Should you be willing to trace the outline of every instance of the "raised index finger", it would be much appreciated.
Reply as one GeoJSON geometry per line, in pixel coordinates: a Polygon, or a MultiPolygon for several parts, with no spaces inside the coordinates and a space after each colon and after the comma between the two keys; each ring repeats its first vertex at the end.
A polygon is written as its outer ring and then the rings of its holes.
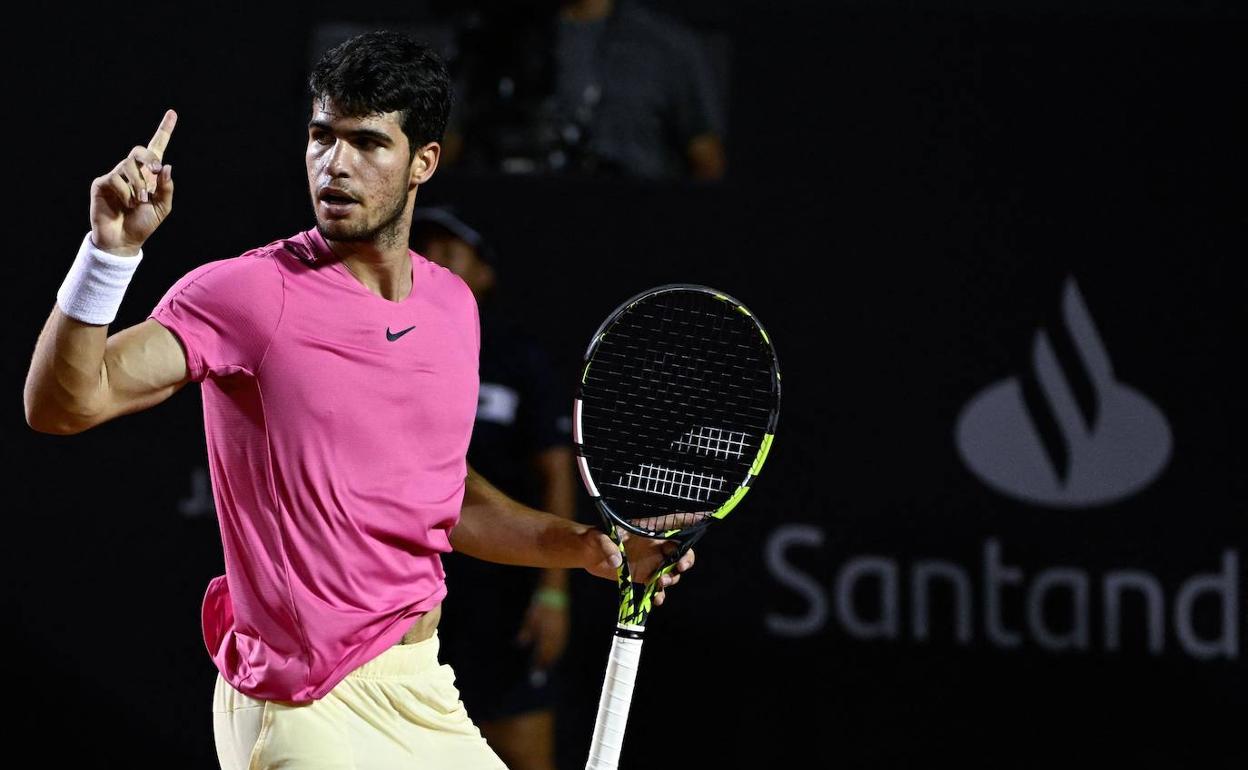
{"type": "Polygon", "coordinates": [[[165,114],[159,127],[153,136],[147,147],[151,151],[159,158],[163,159],[163,153],[169,141],[173,129],[176,123],[177,115],[174,110],[168,109],[165,114]]]}

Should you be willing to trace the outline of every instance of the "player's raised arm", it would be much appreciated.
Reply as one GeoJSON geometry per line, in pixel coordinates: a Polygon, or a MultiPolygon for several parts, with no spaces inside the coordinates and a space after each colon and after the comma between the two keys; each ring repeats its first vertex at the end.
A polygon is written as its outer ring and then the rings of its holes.
{"type": "Polygon", "coordinates": [[[178,115],[168,109],[147,147],[137,146],[110,171],[91,183],[90,215],[91,231],[85,236],[77,258],[57,294],[57,301],[37,341],[24,389],[25,414],[29,425],[40,432],[67,434],[79,432],[119,415],[145,409],[169,397],[188,380],[185,354],[174,335],[151,318],[108,337],[107,328],[114,319],[125,290],[142,256],[141,247],[171,211],[173,194],[172,166],[162,160],[178,115]]]}

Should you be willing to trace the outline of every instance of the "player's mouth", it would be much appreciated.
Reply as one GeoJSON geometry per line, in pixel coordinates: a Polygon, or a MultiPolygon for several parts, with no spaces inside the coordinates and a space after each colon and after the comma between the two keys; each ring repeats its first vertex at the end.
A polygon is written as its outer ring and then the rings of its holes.
{"type": "Polygon", "coordinates": [[[332,216],[345,216],[352,212],[356,206],[360,205],[356,199],[339,189],[326,187],[321,189],[318,195],[319,204],[326,214],[332,216]]]}

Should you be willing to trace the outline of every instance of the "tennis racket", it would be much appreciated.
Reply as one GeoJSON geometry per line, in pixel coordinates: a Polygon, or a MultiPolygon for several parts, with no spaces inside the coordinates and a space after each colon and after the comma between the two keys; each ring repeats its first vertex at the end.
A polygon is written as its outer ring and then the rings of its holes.
{"type": "Polygon", "coordinates": [[[774,438],[780,399],[780,376],[775,351],[762,325],[738,300],[704,286],[679,284],[656,287],[627,300],[600,325],[587,349],[573,410],[574,436],[581,479],[600,513],[604,529],[620,549],[623,564],[617,569],[620,607],[586,770],[615,770],[618,765],[647,620],[657,585],[696,541],[737,506],[760,471],[774,438]],[[678,543],[647,583],[634,585],[621,539],[621,530],[644,537],[670,539],[678,543]]]}

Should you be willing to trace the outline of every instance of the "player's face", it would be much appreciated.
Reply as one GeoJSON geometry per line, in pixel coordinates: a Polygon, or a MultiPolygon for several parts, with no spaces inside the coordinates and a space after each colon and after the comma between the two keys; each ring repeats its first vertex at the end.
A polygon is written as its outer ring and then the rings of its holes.
{"type": "Polygon", "coordinates": [[[338,241],[406,241],[405,213],[414,188],[408,141],[400,126],[398,111],[361,117],[346,117],[339,114],[333,101],[314,99],[308,133],[306,164],[309,187],[318,228],[326,239],[338,241]]]}

